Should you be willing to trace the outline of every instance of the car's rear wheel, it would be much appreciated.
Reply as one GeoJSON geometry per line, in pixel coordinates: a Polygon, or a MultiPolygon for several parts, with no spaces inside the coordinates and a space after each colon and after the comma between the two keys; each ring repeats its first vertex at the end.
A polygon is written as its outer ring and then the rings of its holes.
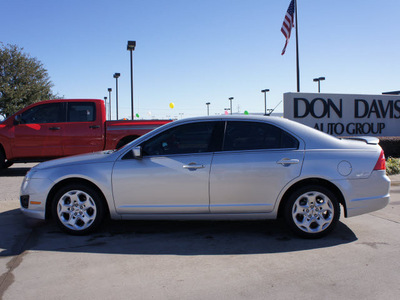
{"type": "Polygon", "coordinates": [[[104,206],[102,197],[99,192],[89,186],[80,184],[70,184],[60,189],[55,195],[52,204],[52,213],[61,229],[68,233],[76,235],[83,235],[94,231],[100,224],[104,215],[104,206]]]}
{"type": "Polygon", "coordinates": [[[309,238],[319,238],[329,233],[336,225],[340,216],[340,209],[339,202],[335,194],[325,187],[313,185],[314,186],[305,186],[292,193],[285,205],[284,215],[287,223],[294,233],[302,237],[309,238]]]}

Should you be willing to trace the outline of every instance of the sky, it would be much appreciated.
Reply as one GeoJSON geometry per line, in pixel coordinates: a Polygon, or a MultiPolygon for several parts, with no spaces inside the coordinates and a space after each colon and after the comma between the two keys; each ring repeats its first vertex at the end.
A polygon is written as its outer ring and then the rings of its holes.
{"type": "MultiPolygon", "coordinates": [[[[0,43],[20,45],[26,53],[42,62],[54,84],[53,92],[65,98],[91,98],[102,99],[109,96],[108,88],[112,88],[111,101],[112,118],[115,119],[116,80],[112,77],[115,72],[121,73],[118,83],[119,117],[131,118],[130,54],[126,47],[128,39],[137,42],[133,55],[134,75],[134,114],[142,118],[177,118],[207,115],[206,102],[210,102],[210,115],[221,114],[230,106],[229,97],[233,97],[233,112],[264,113],[264,96],[261,89],[271,89],[267,96],[267,107],[282,113],[283,107],[281,101],[285,92],[296,92],[296,58],[294,29],[285,54],[280,55],[286,40],[280,30],[290,0],[83,0],[1,0],[2,22],[0,29],[0,43]]],[[[378,94],[388,91],[400,90],[399,73],[400,42],[398,22],[399,0],[338,0],[334,1],[298,0],[298,14],[300,85],[300,92],[317,92],[317,85],[312,78],[323,76],[327,79],[321,83],[321,93],[378,94]]]]}

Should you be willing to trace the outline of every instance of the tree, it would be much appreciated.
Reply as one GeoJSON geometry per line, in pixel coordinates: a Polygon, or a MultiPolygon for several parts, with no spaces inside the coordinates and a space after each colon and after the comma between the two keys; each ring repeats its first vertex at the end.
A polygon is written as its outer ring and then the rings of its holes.
{"type": "Polygon", "coordinates": [[[30,57],[29,54],[23,53],[21,48],[16,45],[9,45],[5,46],[0,42],[0,115],[7,117],[26,106],[33,103],[57,97],[52,94],[51,89],[53,85],[46,70],[41,62],[35,58],[30,57]]]}

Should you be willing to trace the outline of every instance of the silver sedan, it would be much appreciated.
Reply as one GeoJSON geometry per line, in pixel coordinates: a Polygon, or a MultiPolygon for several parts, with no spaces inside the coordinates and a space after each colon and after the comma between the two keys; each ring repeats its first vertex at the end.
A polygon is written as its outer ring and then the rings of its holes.
{"type": "Polygon", "coordinates": [[[29,171],[21,186],[21,209],[27,216],[41,219],[54,218],[63,231],[73,234],[86,234],[96,229],[107,216],[113,219],[225,219],[272,219],[283,217],[290,228],[298,235],[308,238],[317,238],[325,235],[333,229],[339,220],[341,205],[347,218],[384,208],[389,202],[390,179],[385,175],[385,156],[376,138],[338,139],[298,123],[281,118],[238,116],[216,116],[179,120],[161,127],[143,136],[117,151],[108,151],[64,158],[39,164],[29,171]]]}

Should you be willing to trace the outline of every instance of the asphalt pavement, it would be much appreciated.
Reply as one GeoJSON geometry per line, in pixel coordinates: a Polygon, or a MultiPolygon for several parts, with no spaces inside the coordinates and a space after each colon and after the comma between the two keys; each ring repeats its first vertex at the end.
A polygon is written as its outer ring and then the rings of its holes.
{"type": "Polygon", "coordinates": [[[392,176],[391,201],[387,207],[377,212],[346,219],[342,216],[336,230],[326,237],[318,240],[305,240],[293,236],[281,221],[221,222],[189,222],[109,221],[99,232],[83,237],[70,236],[61,232],[53,222],[43,222],[25,218],[19,210],[19,187],[25,174],[31,165],[18,164],[0,173],[0,299],[68,299],[81,298],[104,299],[328,299],[397,299],[400,292],[400,175],[392,176]]]}

